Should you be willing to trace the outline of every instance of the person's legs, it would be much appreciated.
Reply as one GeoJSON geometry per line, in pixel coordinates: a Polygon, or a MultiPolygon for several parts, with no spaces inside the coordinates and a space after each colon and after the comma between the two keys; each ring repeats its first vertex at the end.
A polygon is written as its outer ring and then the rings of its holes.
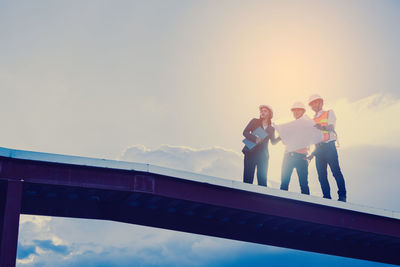
{"type": "Polygon", "coordinates": [[[302,156],[303,155],[299,155],[299,157],[296,161],[296,169],[298,176],[302,195],[303,194],[310,194],[309,190],[308,181],[308,163],[306,159],[305,160],[306,155],[302,156]]]}
{"type": "Polygon", "coordinates": [[[293,170],[293,163],[289,153],[285,153],[282,165],[281,178],[281,184],[280,189],[283,190],[288,190],[290,180],[293,170]]]}
{"type": "Polygon", "coordinates": [[[258,185],[263,186],[267,186],[267,178],[268,166],[268,162],[269,158],[268,157],[264,155],[260,155],[258,158],[256,163],[257,167],[257,173],[258,185]]]}
{"type": "Polygon", "coordinates": [[[256,165],[255,163],[254,156],[253,155],[245,154],[244,159],[244,169],[243,178],[243,182],[246,183],[252,184],[253,182],[255,169],[256,165]]]}
{"type": "Polygon", "coordinates": [[[335,144],[335,142],[331,142],[328,147],[328,151],[326,153],[326,158],[337,184],[339,200],[346,200],[346,191],[344,178],[339,165],[337,150],[335,144]]]}
{"type": "Polygon", "coordinates": [[[316,158],[315,156],[316,167],[318,175],[318,177],[321,187],[324,199],[325,198],[331,199],[330,191],[330,188],[327,175],[327,162],[325,159],[325,152],[326,152],[323,146],[326,144],[321,144],[317,149],[316,158]]]}

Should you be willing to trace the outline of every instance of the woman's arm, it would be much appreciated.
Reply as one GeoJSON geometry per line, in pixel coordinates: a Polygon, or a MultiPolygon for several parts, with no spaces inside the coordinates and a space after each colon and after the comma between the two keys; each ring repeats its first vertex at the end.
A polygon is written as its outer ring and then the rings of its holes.
{"type": "Polygon", "coordinates": [[[243,132],[243,134],[246,138],[247,139],[253,142],[256,142],[257,140],[257,136],[256,136],[251,133],[254,129],[255,128],[255,124],[257,121],[257,119],[252,119],[245,128],[243,132]]]}
{"type": "Polygon", "coordinates": [[[278,143],[280,140],[281,142],[281,138],[279,137],[276,138],[275,135],[275,131],[274,127],[270,126],[269,126],[267,130],[267,132],[270,138],[272,146],[273,145],[274,145],[278,143]]]}

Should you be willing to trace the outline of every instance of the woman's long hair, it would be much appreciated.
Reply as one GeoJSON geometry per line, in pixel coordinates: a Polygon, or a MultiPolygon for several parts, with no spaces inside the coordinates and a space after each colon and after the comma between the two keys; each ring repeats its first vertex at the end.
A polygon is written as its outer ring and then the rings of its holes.
{"type": "Polygon", "coordinates": [[[267,118],[266,117],[267,121],[267,125],[270,126],[271,126],[272,122],[273,115],[273,111],[271,109],[267,108],[269,112],[267,118]]]}

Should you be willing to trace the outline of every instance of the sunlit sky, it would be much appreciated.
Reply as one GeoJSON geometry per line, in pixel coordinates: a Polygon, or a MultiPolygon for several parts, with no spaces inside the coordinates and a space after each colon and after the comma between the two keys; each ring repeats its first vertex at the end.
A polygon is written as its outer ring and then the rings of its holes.
{"type": "MultiPolygon", "coordinates": [[[[2,117],[1,146],[11,148],[115,159],[142,161],[239,180],[242,174],[241,142],[243,129],[251,118],[258,117],[258,104],[270,104],[274,110],[274,123],[291,121],[290,105],[295,101],[306,101],[310,94],[318,93],[325,98],[326,108],[334,109],[338,118],[337,127],[341,145],[342,167],[349,189],[349,202],[399,210],[399,198],[395,194],[398,160],[400,128],[395,122],[400,110],[400,1],[176,1],[38,1],[0,1],[0,113],[2,117]],[[191,162],[173,161],[172,156],[184,151],[201,160],[191,162]],[[230,166],[231,170],[224,173],[219,166],[230,166]],[[158,152],[166,154],[155,157],[158,152]]],[[[269,183],[273,187],[279,183],[280,168],[284,147],[280,144],[271,148],[269,183]]],[[[54,234],[31,236],[22,231],[20,242],[31,245],[34,239],[54,238],[54,234]]],[[[314,165],[310,165],[310,182],[313,195],[320,195],[319,186],[313,173],[314,165]]],[[[38,252],[36,261],[45,262],[38,252]]],[[[73,240],[64,240],[64,244],[75,244],[73,240]]],[[[99,241],[98,247],[110,245],[99,241]]],[[[298,190],[294,180],[292,191],[298,190]]],[[[55,218],[47,223],[55,225],[55,218]]]]}

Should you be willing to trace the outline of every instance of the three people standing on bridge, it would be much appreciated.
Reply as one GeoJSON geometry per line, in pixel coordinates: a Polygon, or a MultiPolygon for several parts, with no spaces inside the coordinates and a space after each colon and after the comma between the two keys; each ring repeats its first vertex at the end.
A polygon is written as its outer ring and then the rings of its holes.
{"type": "MultiPolygon", "coordinates": [[[[296,168],[298,176],[302,194],[309,194],[308,179],[308,163],[314,156],[319,180],[324,198],[331,198],[329,182],[327,176],[327,165],[330,167],[337,184],[338,190],[339,201],[346,201],[346,193],[345,182],[339,164],[336,146],[337,135],[335,130],[336,118],[333,110],[323,111],[323,99],[318,95],[312,95],[309,99],[309,105],[315,113],[314,120],[316,128],[322,131],[323,135],[323,141],[317,144],[316,143],[314,152],[307,156],[309,148],[307,147],[291,152],[286,151],[282,165],[281,186],[281,190],[288,190],[291,174],[296,168]]],[[[273,116],[273,112],[271,107],[267,105],[262,105],[259,107],[260,113],[260,118],[251,120],[244,130],[243,135],[249,140],[255,143],[255,147],[249,148],[246,144],[242,151],[244,154],[244,168],[243,181],[246,183],[253,183],[255,169],[257,166],[257,171],[258,185],[267,186],[267,176],[269,155],[268,150],[268,143],[270,139],[273,145],[280,141],[280,137],[275,138],[275,130],[271,125],[271,120],[273,116]],[[259,127],[266,131],[267,137],[263,139],[258,137],[255,133],[259,127]]],[[[291,109],[296,120],[302,117],[306,110],[304,105],[300,102],[296,102],[291,109]]]]}

